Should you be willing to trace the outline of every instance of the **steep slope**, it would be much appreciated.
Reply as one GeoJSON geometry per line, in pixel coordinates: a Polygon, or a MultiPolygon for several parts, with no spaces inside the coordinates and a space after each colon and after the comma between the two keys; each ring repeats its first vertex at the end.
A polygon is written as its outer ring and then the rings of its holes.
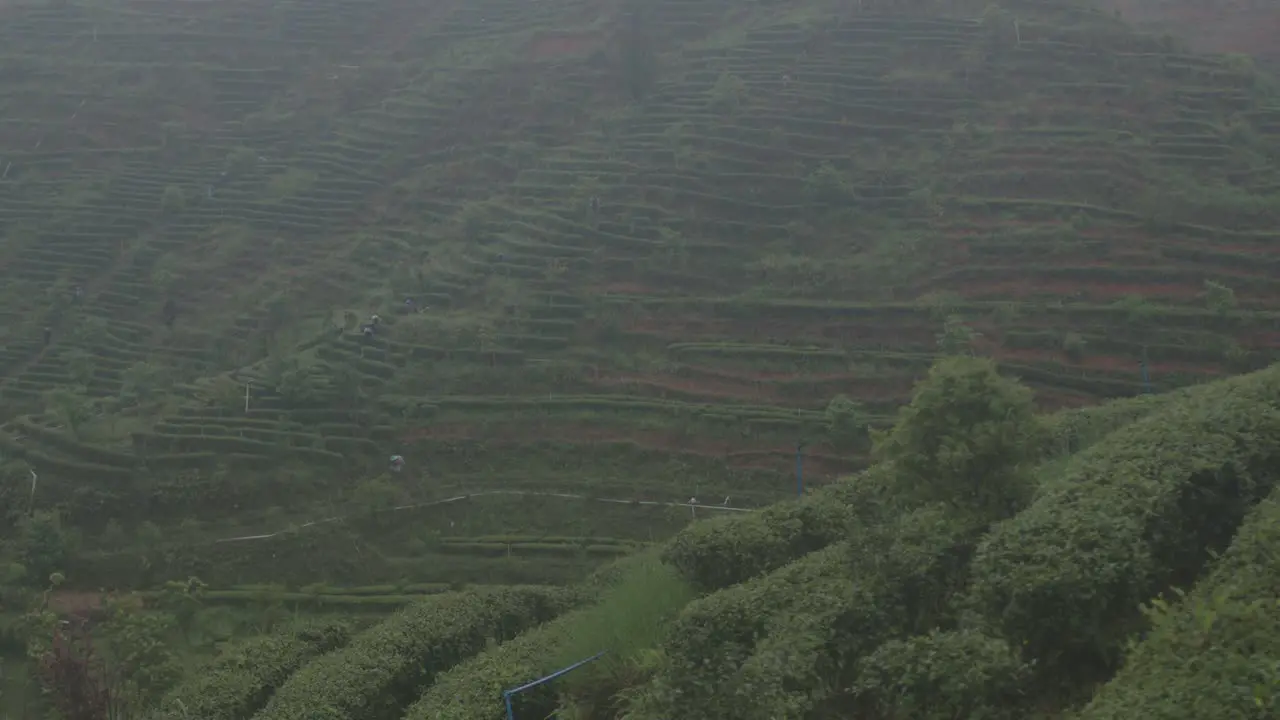
{"type": "MultiPolygon", "coordinates": [[[[9,417],[0,446],[39,471],[42,503],[63,503],[78,521],[219,518],[284,505],[299,523],[330,515],[300,509],[310,501],[352,502],[351,479],[379,473],[392,452],[410,459],[394,501],[436,499],[490,489],[571,492],[594,497],[759,505],[794,492],[797,459],[809,484],[865,464],[864,424],[883,423],[939,349],[985,353],[1033,385],[1048,408],[1143,392],[1142,359],[1156,390],[1255,366],[1274,356],[1280,111],[1256,70],[1231,60],[1187,54],[1074,2],[938,3],[823,2],[746,8],[721,0],[666,0],[633,8],[562,0],[440,3],[423,10],[381,0],[332,0],[320,4],[12,5],[1,29],[13,82],[6,85],[3,275],[10,318],[0,388],[9,417]],[[372,340],[355,331],[372,311],[386,319],[372,340]],[[825,411],[838,393],[863,404],[825,411]],[[83,385],[86,390],[45,398],[48,389],[83,385]]],[[[477,511],[468,532],[522,535],[585,519],[581,503],[527,514],[519,500],[477,511]]],[[[646,540],[671,527],[668,517],[584,530],[646,540]]]]}

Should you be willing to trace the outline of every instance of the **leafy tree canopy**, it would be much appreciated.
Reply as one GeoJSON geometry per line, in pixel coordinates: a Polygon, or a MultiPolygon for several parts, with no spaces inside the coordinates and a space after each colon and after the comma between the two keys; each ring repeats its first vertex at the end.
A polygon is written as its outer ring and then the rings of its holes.
{"type": "Polygon", "coordinates": [[[921,501],[945,501],[1001,517],[1009,515],[1025,497],[1027,485],[1024,469],[1039,453],[1042,428],[1034,412],[1031,391],[1014,380],[1000,376],[991,360],[958,356],[940,359],[915,389],[911,403],[900,409],[893,429],[883,433],[873,432],[876,455],[896,465],[905,494],[921,501]]]}

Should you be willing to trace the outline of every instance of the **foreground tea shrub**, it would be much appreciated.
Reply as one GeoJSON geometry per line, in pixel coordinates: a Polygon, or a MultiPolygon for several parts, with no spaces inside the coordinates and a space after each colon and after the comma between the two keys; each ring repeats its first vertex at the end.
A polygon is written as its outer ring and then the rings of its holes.
{"type": "Polygon", "coordinates": [[[885,433],[873,432],[876,458],[893,464],[895,495],[904,500],[918,502],[946,502],[965,511],[997,519],[1010,516],[1024,505],[1031,491],[1030,472],[1044,450],[1042,421],[1035,415],[1032,392],[1015,380],[1001,376],[991,360],[962,356],[942,358],[931,368],[927,377],[915,385],[911,401],[899,410],[893,427],[885,433]]]}
{"type": "Polygon", "coordinates": [[[629,717],[633,720],[658,720],[675,717],[696,717],[708,720],[766,720],[785,717],[805,717],[850,680],[859,659],[887,640],[952,622],[950,601],[963,585],[972,548],[987,523],[979,518],[956,513],[946,504],[934,504],[907,513],[880,526],[854,528],[847,540],[806,556],[778,570],[696,600],[684,610],[673,625],[663,646],[664,662],[654,681],[639,695],[629,717]]]}
{"type": "Polygon", "coordinates": [[[1225,547],[1248,508],[1265,495],[1275,480],[1272,469],[1280,459],[1280,371],[1273,369],[1219,383],[1213,392],[1185,399],[1123,428],[1071,460],[1061,478],[1041,487],[1031,507],[997,526],[980,546],[974,562],[973,607],[1007,638],[1023,647],[1049,675],[1080,673],[1098,676],[1111,672],[1125,640],[1141,623],[1137,608],[1166,586],[1193,582],[1211,550],[1225,547]]]}
{"type": "Polygon", "coordinates": [[[349,638],[348,628],[341,623],[317,624],[240,642],[221,654],[208,666],[198,671],[189,679],[165,695],[156,708],[146,716],[147,720],[184,720],[189,717],[204,720],[242,720],[251,716],[267,702],[277,687],[295,671],[316,657],[344,645],[349,638]]]}
{"type": "Polygon", "coordinates": [[[853,687],[856,699],[868,716],[889,720],[952,720],[956,718],[970,718],[976,720],[1016,720],[1025,717],[1024,691],[1030,671],[1017,652],[1002,640],[970,630],[938,631],[906,639],[888,641],[863,660],[857,681],[853,687]]]}
{"type": "Polygon", "coordinates": [[[843,537],[850,522],[874,522],[885,510],[885,495],[889,472],[887,468],[876,467],[854,477],[819,490],[801,499],[779,503],[750,514],[725,517],[694,523],[678,534],[667,545],[662,558],[680,571],[683,577],[696,587],[704,591],[724,588],[774,570],[799,557],[827,546],[843,537]]]}
{"type": "Polygon", "coordinates": [[[254,717],[258,720],[310,720],[348,718],[352,720],[399,720],[403,710],[438,674],[485,649],[492,641],[504,641],[567,610],[582,598],[582,594],[558,589],[510,588],[496,591],[473,591],[435,596],[403,609],[378,625],[356,636],[344,650],[324,655],[301,669],[279,688],[265,708],[254,717]]]}
{"type": "Polygon", "coordinates": [[[1144,640],[1135,644],[1119,674],[1099,691],[1078,720],[1202,720],[1208,718],[1259,720],[1280,716],[1280,495],[1274,493],[1253,511],[1223,558],[1206,579],[1178,602],[1155,601],[1147,610],[1153,626],[1144,640]]]}

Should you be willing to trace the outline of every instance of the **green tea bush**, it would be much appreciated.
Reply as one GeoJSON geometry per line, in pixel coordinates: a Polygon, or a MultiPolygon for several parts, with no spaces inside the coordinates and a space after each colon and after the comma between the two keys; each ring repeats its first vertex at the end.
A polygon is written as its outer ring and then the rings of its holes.
{"type": "Polygon", "coordinates": [[[1280,579],[1280,492],[1274,492],[1249,515],[1231,546],[1208,577],[1178,602],[1154,601],[1147,610],[1152,626],[1145,639],[1133,645],[1121,670],[1079,715],[1079,720],[1199,720],[1207,718],[1263,720],[1280,714],[1280,579]]]}
{"type": "Polygon", "coordinates": [[[964,583],[970,553],[985,524],[938,503],[906,513],[883,525],[854,528],[849,539],[808,555],[775,571],[691,602],[674,623],[663,646],[665,659],[654,682],[636,700],[632,716],[636,720],[660,720],[674,717],[749,720],[807,716],[836,689],[851,681],[850,668],[887,639],[953,622],[950,600],[964,583]]]}
{"type": "Polygon", "coordinates": [[[972,630],[934,631],[925,635],[888,641],[863,660],[857,680],[852,689],[858,702],[869,716],[889,720],[952,720],[957,717],[975,720],[1016,720],[1025,716],[1023,689],[1030,669],[1006,642],[972,630]]]}
{"type": "Polygon", "coordinates": [[[359,635],[343,650],[317,658],[284,683],[261,712],[254,716],[257,720],[306,720],[347,718],[365,720],[399,720],[403,709],[438,674],[485,649],[493,640],[503,641],[568,609],[580,595],[558,590],[531,588],[513,588],[500,590],[453,593],[420,601],[359,635]]]}
{"type": "Polygon", "coordinates": [[[512,699],[518,717],[545,717],[559,705],[558,696],[565,691],[581,703],[598,699],[594,695],[627,681],[633,671],[644,666],[646,655],[657,645],[671,618],[694,596],[691,588],[668,566],[661,564],[652,551],[623,559],[588,580],[587,586],[604,592],[599,603],[566,614],[460,664],[442,675],[404,715],[404,720],[502,720],[505,716],[502,693],[604,650],[609,654],[561,679],[528,690],[512,699]]]}
{"type": "Polygon", "coordinates": [[[775,504],[751,514],[717,518],[692,524],[669,541],[663,555],[664,560],[677,568],[688,581],[701,590],[721,589],[774,570],[799,557],[822,548],[844,537],[850,522],[873,522],[883,513],[887,475],[884,467],[874,467],[863,473],[819,490],[801,499],[775,504]]]}
{"type": "Polygon", "coordinates": [[[272,694],[291,674],[317,656],[344,645],[350,637],[347,627],[336,623],[310,625],[271,635],[253,638],[235,645],[218,656],[212,663],[166,694],[155,709],[146,716],[147,720],[184,720],[189,717],[204,720],[242,720],[251,716],[266,704],[272,694]]]}
{"type": "Polygon", "coordinates": [[[1204,393],[1203,387],[1181,389],[1168,393],[1154,394],[1114,400],[1101,405],[1058,412],[1043,419],[1049,450],[1053,454],[1064,454],[1082,451],[1112,432],[1185,398],[1191,393],[1204,393]]]}
{"type": "Polygon", "coordinates": [[[974,562],[971,601],[975,610],[1055,674],[1111,672],[1126,637],[1139,621],[1136,608],[1166,586],[1193,582],[1207,558],[1207,550],[1225,547],[1245,513],[1274,484],[1270,470],[1280,458],[1280,372],[1279,368],[1218,383],[1212,392],[1188,398],[1131,424],[1073,458],[1059,478],[1042,486],[1029,509],[996,526],[980,546],[974,562]]]}
{"type": "Polygon", "coordinates": [[[1015,380],[1001,376],[991,360],[968,357],[947,357],[936,362],[925,379],[916,384],[910,403],[900,409],[891,431],[873,433],[876,456],[894,464],[896,490],[903,498],[923,502],[946,502],[969,511],[979,511],[994,519],[1008,517],[1024,504],[1031,490],[1031,467],[1044,451],[1041,421],[1035,416],[1031,391],[1015,380]]]}

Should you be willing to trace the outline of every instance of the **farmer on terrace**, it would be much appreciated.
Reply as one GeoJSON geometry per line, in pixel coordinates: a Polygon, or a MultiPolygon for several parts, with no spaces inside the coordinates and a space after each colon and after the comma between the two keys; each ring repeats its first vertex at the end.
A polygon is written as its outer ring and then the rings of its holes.
{"type": "Polygon", "coordinates": [[[393,472],[400,473],[403,468],[405,461],[401,455],[392,455],[390,458],[390,470],[393,472]]]}

